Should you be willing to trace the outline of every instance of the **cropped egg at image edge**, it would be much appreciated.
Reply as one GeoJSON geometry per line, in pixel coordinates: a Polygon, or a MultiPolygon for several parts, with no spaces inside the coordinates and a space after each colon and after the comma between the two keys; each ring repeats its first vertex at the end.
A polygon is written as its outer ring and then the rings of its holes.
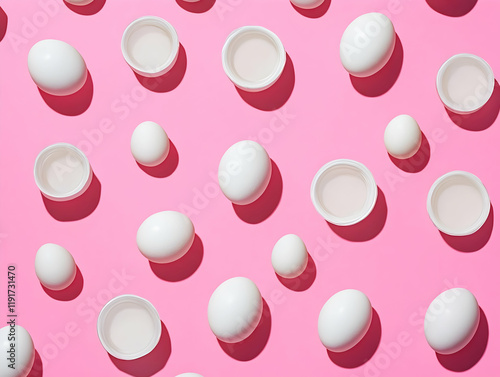
{"type": "Polygon", "coordinates": [[[495,217],[500,196],[498,141],[500,137],[500,54],[497,47],[499,2],[495,0],[170,0],[33,0],[22,2],[0,1],[0,271],[1,280],[0,377],[161,376],[221,377],[288,376],[348,377],[497,376],[500,365],[500,306],[498,302],[500,240],[495,217]]]}

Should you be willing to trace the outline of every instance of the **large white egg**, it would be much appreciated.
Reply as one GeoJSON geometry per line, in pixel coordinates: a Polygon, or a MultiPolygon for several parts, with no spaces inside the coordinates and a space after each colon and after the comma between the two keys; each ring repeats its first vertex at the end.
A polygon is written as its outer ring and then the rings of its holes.
{"type": "Polygon", "coordinates": [[[30,372],[34,363],[35,355],[34,345],[31,337],[27,330],[21,326],[17,325],[13,326],[8,325],[0,329],[0,351],[2,356],[0,358],[0,376],[5,377],[26,377],[30,372]],[[10,368],[9,366],[13,361],[15,364],[15,369],[10,368]],[[13,360],[11,358],[11,352],[13,348],[15,350],[13,360]]]}
{"type": "Polygon", "coordinates": [[[384,135],[384,140],[385,146],[389,154],[394,157],[400,159],[404,159],[412,157],[419,150],[422,139],[421,129],[415,119],[408,115],[403,114],[392,119],[386,127],[384,135]]]}
{"type": "Polygon", "coordinates": [[[75,262],[71,254],[63,247],[59,245],[51,243],[48,243],[41,246],[38,250],[35,257],[35,272],[42,285],[51,290],[61,290],[67,288],[74,281],[77,271],[75,262]]]}
{"type": "Polygon", "coordinates": [[[235,343],[243,340],[249,336],[256,328],[262,316],[263,306],[262,298],[259,290],[253,281],[244,277],[235,277],[225,281],[216,288],[209,301],[208,308],[208,319],[209,325],[212,331],[217,338],[227,343],[235,343]]]}
{"type": "Polygon", "coordinates": [[[318,331],[320,339],[324,346],[329,350],[335,352],[343,352],[352,348],[364,337],[370,326],[372,318],[372,309],[371,304],[367,296],[362,291],[351,289],[347,289],[334,294],[324,305],[319,315],[318,324],[318,331]]]}
{"type": "Polygon", "coordinates": [[[296,6],[297,7],[304,9],[312,9],[320,6],[324,1],[325,0],[290,0],[292,4],[296,6]]]}
{"type": "Polygon", "coordinates": [[[453,288],[443,292],[435,298],[429,306],[424,319],[424,329],[426,338],[428,343],[437,353],[444,354],[451,354],[457,352],[466,346],[473,337],[479,325],[480,311],[477,301],[473,294],[468,290],[464,288],[453,288]]]}
{"type": "Polygon", "coordinates": [[[137,162],[145,166],[156,166],[162,163],[166,158],[169,152],[170,146],[169,138],[163,128],[157,123],[150,121],[145,121],[138,125],[133,132],[131,139],[131,151],[134,158],[137,162]]]}
{"type": "Polygon", "coordinates": [[[186,215],[176,211],[162,211],[149,216],[140,226],[137,232],[136,240],[138,248],[145,257],[151,261],[157,263],[167,263],[172,262],[182,257],[190,248],[193,243],[195,235],[194,225],[186,215]]]}
{"type": "Polygon", "coordinates": [[[59,40],[47,39],[37,42],[30,50],[28,56],[28,67],[30,75],[38,87],[45,92],[54,95],[63,96],[75,93],[85,84],[87,77],[87,67],[81,55],[74,47],[67,43],[59,40]]]}
{"type": "Polygon", "coordinates": [[[340,46],[340,56],[343,67],[352,75],[359,77],[365,77],[373,75],[381,69],[389,60],[393,52],[395,46],[396,38],[395,30],[391,21],[388,17],[380,13],[374,12],[361,15],[349,24],[345,30],[341,39],[340,46]]]}
{"type": "Polygon", "coordinates": [[[277,274],[285,278],[293,278],[297,277],[303,273],[307,266],[308,260],[308,253],[305,245],[301,238],[294,234],[287,234],[279,239],[276,243],[272,251],[271,259],[273,268],[277,274]]]}
{"type": "Polygon", "coordinates": [[[245,140],[233,144],[224,154],[220,162],[218,172],[218,179],[221,190],[228,199],[235,204],[240,205],[250,204],[259,198],[264,192],[270,180],[272,169],[271,161],[265,149],[259,143],[249,140],[245,140]]]}

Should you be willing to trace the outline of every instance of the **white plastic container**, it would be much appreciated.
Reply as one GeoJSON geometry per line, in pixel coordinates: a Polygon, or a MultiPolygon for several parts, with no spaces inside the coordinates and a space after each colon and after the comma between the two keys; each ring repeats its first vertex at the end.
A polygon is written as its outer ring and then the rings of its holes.
{"type": "Polygon", "coordinates": [[[157,77],[166,73],[171,70],[177,60],[179,49],[179,42],[177,33],[173,26],[165,20],[159,17],[151,16],[145,16],[134,21],[128,25],[123,34],[121,44],[122,53],[128,65],[137,73],[142,76],[149,77],[157,77]]]}

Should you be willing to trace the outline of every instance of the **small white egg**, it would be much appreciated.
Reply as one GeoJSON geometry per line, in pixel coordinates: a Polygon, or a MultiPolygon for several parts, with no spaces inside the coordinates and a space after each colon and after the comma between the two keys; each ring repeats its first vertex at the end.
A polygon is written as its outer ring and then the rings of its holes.
{"type": "Polygon", "coordinates": [[[244,277],[234,277],[220,284],[213,293],[209,301],[208,308],[208,320],[210,328],[216,337],[222,341],[228,343],[234,343],[242,341],[252,333],[258,325],[262,315],[263,307],[263,301],[259,290],[253,281],[244,277]]]}
{"type": "Polygon", "coordinates": [[[203,377],[202,375],[195,373],[185,373],[181,374],[176,376],[177,377],[203,377]]]}
{"type": "Polygon", "coordinates": [[[81,55],[74,47],[67,43],[59,40],[48,39],[37,42],[30,50],[28,56],[28,66],[29,72],[33,80],[41,90],[52,95],[63,96],[72,94],[78,91],[85,84],[87,77],[87,67],[81,55]]]}
{"type": "Polygon", "coordinates": [[[156,123],[151,121],[146,121],[139,124],[134,131],[131,138],[131,151],[135,160],[142,165],[150,167],[159,165],[165,160],[169,152],[170,146],[170,142],[166,133],[162,127],[156,123]]]}
{"type": "Polygon", "coordinates": [[[285,278],[293,278],[297,277],[303,273],[307,266],[308,258],[308,253],[305,245],[301,238],[294,234],[287,234],[279,239],[274,246],[271,259],[273,268],[277,274],[285,278]]]}
{"type": "Polygon", "coordinates": [[[364,337],[370,326],[372,318],[372,309],[371,304],[367,296],[362,291],[351,289],[347,289],[334,294],[324,305],[319,315],[318,324],[318,331],[320,339],[324,346],[329,350],[335,352],[343,352],[353,348],[364,337]]]}
{"type": "Polygon", "coordinates": [[[21,326],[17,325],[13,326],[8,325],[0,329],[0,350],[2,357],[0,357],[0,375],[3,377],[27,377],[33,367],[35,356],[35,351],[33,342],[31,337],[27,330],[21,326]],[[8,366],[12,364],[16,365],[14,369],[8,366]]]}
{"type": "Polygon", "coordinates": [[[443,292],[435,298],[429,306],[426,313],[424,321],[424,329],[426,338],[428,343],[437,353],[444,354],[451,354],[459,351],[467,345],[473,337],[479,325],[480,311],[477,301],[473,294],[468,290],[464,288],[453,288],[443,292]]]}
{"type": "Polygon", "coordinates": [[[298,7],[304,9],[311,9],[319,7],[322,3],[323,5],[324,0],[290,0],[292,4],[293,4],[298,7]]]}
{"type": "Polygon", "coordinates": [[[155,263],[170,263],[184,256],[193,243],[195,236],[195,232],[193,224],[187,216],[179,212],[173,211],[162,211],[154,214],[148,217],[140,226],[137,232],[136,240],[139,250],[146,258],[155,263]]]}
{"type": "Polygon", "coordinates": [[[220,161],[218,172],[218,179],[221,190],[228,199],[235,204],[240,205],[250,204],[259,198],[264,192],[269,183],[272,171],[271,161],[265,149],[259,143],[249,140],[245,140],[233,144],[224,154],[220,161]]]}
{"type": "Polygon", "coordinates": [[[70,4],[76,5],[78,6],[82,6],[87,5],[93,2],[95,0],[63,0],[70,4]]]}
{"type": "Polygon", "coordinates": [[[365,77],[373,75],[381,69],[389,60],[394,50],[396,39],[395,31],[392,22],[388,17],[381,13],[374,12],[361,15],[349,24],[345,30],[341,39],[340,46],[340,56],[343,67],[352,75],[359,77],[365,77]]]}
{"type": "Polygon", "coordinates": [[[35,272],[42,285],[51,290],[62,290],[68,287],[74,281],[77,271],[75,262],[71,254],[63,247],[59,245],[51,243],[47,243],[40,247],[37,252],[35,258],[35,272]]]}
{"type": "Polygon", "coordinates": [[[384,142],[388,153],[392,156],[399,159],[404,159],[412,157],[419,150],[422,139],[422,134],[418,124],[415,119],[408,115],[403,114],[392,119],[386,127],[384,135],[384,142]]]}

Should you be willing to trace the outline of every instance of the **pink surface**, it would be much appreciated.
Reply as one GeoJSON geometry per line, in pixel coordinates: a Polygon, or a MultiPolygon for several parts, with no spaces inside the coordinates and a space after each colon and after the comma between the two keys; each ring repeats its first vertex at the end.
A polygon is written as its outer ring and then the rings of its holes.
{"type": "MultiPolygon", "coordinates": [[[[455,169],[471,171],[484,182],[496,212],[500,193],[498,139],[498,88],[487,113],[451,122],[433,87],[437,70],[454,53],[470,52],[485,58],[496,72],[500,72],[497,37],[500,5],[496,0],[479,0],[472,10],[445,6],[446,1],[388,0],[333,0],[325,14],[316,19],[300,13],[286,0],[219,0],[205,13],[190,12],[174,1],[109,0],[93,15],[80,15],[58,0],[1,2],[8,19],[7,33],[0,43],[0,126],[0,207],[1,275],[6,281],[8,264],[16,264],[18,323],[30,331],[43,365],[43,376],[147,376],[159,370],[158,375],[171,376],[190,370],[208,376],[450,376],[463,369],[468,376],[493,376],[500,366],[499,235],[491,217],[481,233],[455,246],[456,239],[445,240],[429,220],[425,207],[428,189],[438,176],[455,169]],[[258,97],[242,98],[222,70],[220,52],[227,35],[236,27],[253,24],[268,27],[280,37],[290,58],[284,80],[278,83],[286,95],[294,87],[288,101],[276,111],[258,97]],[[333,229],[315,211],[309,197],[310,183],[319,166],[338,157],[361,161],[371,170],[383,195],[368,223],[354,229],[333,229]],[[109,298],[126,293],[141,295],[154,303],[168,332],[155,356],[135,363],[112,361],[99,342],[96,330],[97,313],[109,298]],[[31,45],[44,38],[59,38],[73,45],[83,55],[91,75],[93,94],[70,112],[65,106],[56,111],[47,105],[28,74],[26,59],[31,45]],[[266,200],[251,210],[281,201],[273,213],[262,221],[247,210],[235,210],[214,182],[220,157],[231,144],[246,137],[257,140],[264,146],[279,169],[266,200]],[[185,54],[168,82],[150,90],[144,88],[122,58],[120,46],[121,33],[132,20],[145,15],[156,15],[167,19],[177,29],[185,54]],[[93,183],[85,212],[45,206],[31,172],[36,155],[48,144],[65,141],[81,147],[87,155],[100,184],[93,183]],[[206,316],[207,303],[215,287],[232,276],[248,276],[258,285],[270,311],[253,342],[234,349],[222,348],[209,329],[206,316]],[[472,290],[484,313],[475,344],[457,359],[439,359],[425,341],[422,326],[425,309],[436,295],[454,285],[472,290]],[[371,80],[350,80],[338,57],[338,44],[344,28],[359,14],[380,10],[391,17],[401,43],[375,89],[371,80]],[[356,287],[368,295],[381,323],[375,321],[366,342],[356,352],[340,357],[328,354],[317,336],[317,317],[324,302],[338,290],[356,287]],[[183,210],[191,217],[199,237],[195,248],[174,267],[153,268],[137,249],[134,238],[138,227],[147,216],[162,210],[183,210]],[[47,241],[59,244],[71,251],[83,276],[66,302],[43,291],[36,277],[33,263],[36,250],[47,241]],[[427,163],[415,159],[401,171],[389,158],[383,144],[383,130],[390,119],[404,112],[416,117],[428,141],[431,157],[427,163]],[[162,124],[176,148],[178,160],[170,155],[165,170],[146,173],[137,166],[128,148],[134,126],[146,119],[162,124]],[[315,264],[290,289],[278,280],[269,261],[273,244],[286,232],[301,235],[315,264]],[[456,18],[442,13],[468,13],[456,18]]],[[[61,104],[45,99],[57,110],[61,104]]],[[[272,211],[263,207],[260,217],[272,211]]]]}

